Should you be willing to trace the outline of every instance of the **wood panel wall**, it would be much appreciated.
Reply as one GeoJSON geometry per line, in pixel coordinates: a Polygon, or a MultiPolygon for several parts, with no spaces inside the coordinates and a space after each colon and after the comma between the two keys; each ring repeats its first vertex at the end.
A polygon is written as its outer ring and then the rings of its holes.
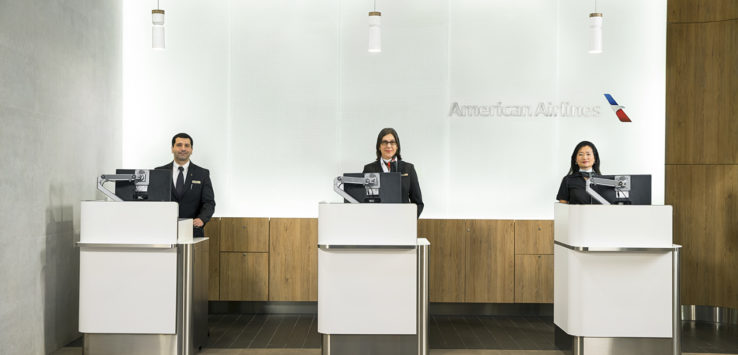
{"type": "Polygon", "coordinates": [[[667,27],[666,119],[666,187],[665,202],[674,206],[674,242],[682,245],[682,304],[738,308],[738,173],[738,0],[669,0],[667,27]]]}
{"type": "Polygon", "coordinates": [[[205,226],[204,232],[206,237],[210,238],[209,241],[209,256],[208,279],[209,284],[208,287],[208,300],[218,300],[220,297],[220,253],[220,218],[212,218],[205,226]]]}
{"type": "Polygon", "coordinates": [[[418,237],[427,238],[431,242],[429,264],[429,302],[473,303],[553,303],[553,221],[475,220],[429,219],[420,219],[418,225],[418,237]]]}
{"type": "MultiPolygon", "coordinates": [[[[552,303],[553,292],[553,221],[475,220],[424,220],[418,222],[418,236],[430,239],[429,282],[431,302],[473,303],[552,303]]],[[[206,236],[210,237],[209,300],[228,301],[317,301],[317,263],[318,221],[314,218],[214,218],[206,225],[206,236]],[[263,243],[269,244],[264,252],[263,243]]]]}
{"type": "Polygon", "coordinates": [[[317,268],[318,220],[314,218],[272,218],[270,222],[270,250],[269,273],[269,301],[317,301],[317,281],[318,277],[317,268]]]}
{"type": "Polygon", "coordinates": [[[554,243],[554,223],[550,220],[516,220],[515,226],[515,303],[553,303],[554,259],[553,255],[554,243]]]}
{"type": "Polygon", "coordinates": [[[465,301],[476,303],[514,303],[514,281],[515,273],[514,240],[514,220],[469,220],[468,225],[470,230],[466,247],[466,276],[465,301]]]}
{"type": "Polygon", "coordinates": [[[431,244],[429,256],[429,302],[442,302],[457,303],[465,301],[466,278],[466,246],[467,220],[460,220],[420,219],[418,225],[418,237],[427,238],[431,244]]]}

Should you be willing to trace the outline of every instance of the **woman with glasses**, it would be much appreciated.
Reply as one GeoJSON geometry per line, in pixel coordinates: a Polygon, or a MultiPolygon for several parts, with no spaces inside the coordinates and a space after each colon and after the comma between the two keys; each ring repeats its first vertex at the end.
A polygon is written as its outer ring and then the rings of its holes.
{"type": "Polygon", "coordinates": [[[586,181],[593,176],[600,176],[600,161],[597,149],[594,144],[588,141],[581,141],[575,148],[572,154],[570,164],[570,169],[568,175],[563,178],[561,185],[556,198],[560,203],[579,204],[590,204],[597,203],[586,191],[586,181]]]}
{"type": "Polygon", "coordinates": [[[383,128],[378,135],[376,145],[376,161],[375,161],[364,166],[363,173],[397,172],[401,173],[401,178],[402,202],[407,203],[415,203],[417,206],[417,215],[420,216],[424,206],[421,192],[416,171],[411,163],[403,161],[401,155],[401,148],[398,133],[392,128],[383,128]]]}

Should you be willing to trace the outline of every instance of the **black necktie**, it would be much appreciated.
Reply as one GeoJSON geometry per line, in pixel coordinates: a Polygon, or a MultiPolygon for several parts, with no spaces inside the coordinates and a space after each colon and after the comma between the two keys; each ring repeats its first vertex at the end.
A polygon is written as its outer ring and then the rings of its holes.
{"type": "Polygon", "coordinates": [[[184,168],[180,166],[179,169],[178,167],[179,172],[176,183],[175,188],[178,196],[182,196],[184,189],[184,179],[183,172],[184,168]]]}

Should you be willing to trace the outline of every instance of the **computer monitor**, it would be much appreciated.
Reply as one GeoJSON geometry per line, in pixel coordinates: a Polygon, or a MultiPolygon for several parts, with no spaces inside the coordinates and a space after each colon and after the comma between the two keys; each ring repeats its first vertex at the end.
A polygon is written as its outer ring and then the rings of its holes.
{"type": "Polygon", "coordinates": [[[133,174],[142,175],[148,173],[148,180],[139,182],[129,181],[116,181],[115,186],[115,195],[125,201],[171,201],[172,177],[172,171],[160,169],[117,169],[115,174],[133,174]]]}
{"type": "MultiPolygon", "coordinates": [[[[401,174],[398,172],[391,173],[379,173],[380,181],[380,185],[379,189],[371,189],[379,191],[371,191],[368,193],[364,185],[343,183],[343,190],[348,194],[361,203],[402,203],[401,184],[401,174]]],[[[344,173],[343,177],[364,177],[365,173],[344,173]]]]}
{"type": "MultiPolygon", "coordinates": [[[[609,202],[613,204],[646,205],[651,205],[651,199],[652,191],[651,184],[652,182],[651,175],[635,175],[619,174],[615,175],[610,175],[596,176],[604,179],[615,180],[619,176],[630,176],[630,187],[629,196],[626,198],[619,198],[616,194],[615,188],[601,185],[593,186],[593,189],[609,202]]],[[[600,204],[596,201],[593,201],[593,204],[600,204]]]]}

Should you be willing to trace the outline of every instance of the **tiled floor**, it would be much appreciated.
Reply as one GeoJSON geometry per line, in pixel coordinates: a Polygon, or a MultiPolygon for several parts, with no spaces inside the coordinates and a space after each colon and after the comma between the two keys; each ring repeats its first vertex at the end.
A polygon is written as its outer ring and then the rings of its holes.
{"type": "MultiPolygon", "coordinates": [[[[432,355],[559,355],[564,354],[555,348],[553,338],[554,328],[551,317],[501,317],[479,316],[432,316],[429,323],[429,341],[432,355]]],[[[317,317],[313,315],[275,315],[229,314],[209,316],[210,342],[200,354],[244,355],[320,355],[321,337],[317,332],[317,317]]],[[[684,322],[682,328],[682,349],[685,354],[738,354],[738,325],[717,325],[695,322],[684,322]]],[[[66,348],[61,349],[54,355],[75,355],[81,353],[81,342],[77,341],[66,348]]]]}
{"type": "Polygon", "coordinates": [[[432,316],[429,323],[429,346],[433,349],[496,349],[519,350],[555,350],[553,334],[554,330],[553,322],[551,317],[502,317],[480,316],[432,316]]]}
{"type": "Polygon", "coordinates": [[[229,314],[227,315],[210,315],[209,319],[210,331],[210,342],[208,347],[213,348],[321,348],[321,337],[317,330],[317,315],[264,315],[242,314],[229,314]]]}
{"type": "MultiPolygon", "coordinates": [[[[429,323],[429,344],[431,349],[487,349],[510,350],[556,350],[554,343],[554,325],[551,317],[502,317],[480,316],[431,316],[429,323]]],[[[319,348],[322,340],[317,332],[317,317],[313,315],[230,315],[210,315],[211,340],[208,348],[319,348]]],[[[738,354],[738,325],[723,325],[719,327],[707,323],[691,322],[684,322],[682,328],[682,348],[683,352],[702,353],[731,353],[738,354]]]]}
{"type": "Polygon", "coordinates": [[[717,325],[700,322],[682,322],[682,350],[686,352],[705,353],[727,353],[738,354],[738,325],[717,325]]]}

